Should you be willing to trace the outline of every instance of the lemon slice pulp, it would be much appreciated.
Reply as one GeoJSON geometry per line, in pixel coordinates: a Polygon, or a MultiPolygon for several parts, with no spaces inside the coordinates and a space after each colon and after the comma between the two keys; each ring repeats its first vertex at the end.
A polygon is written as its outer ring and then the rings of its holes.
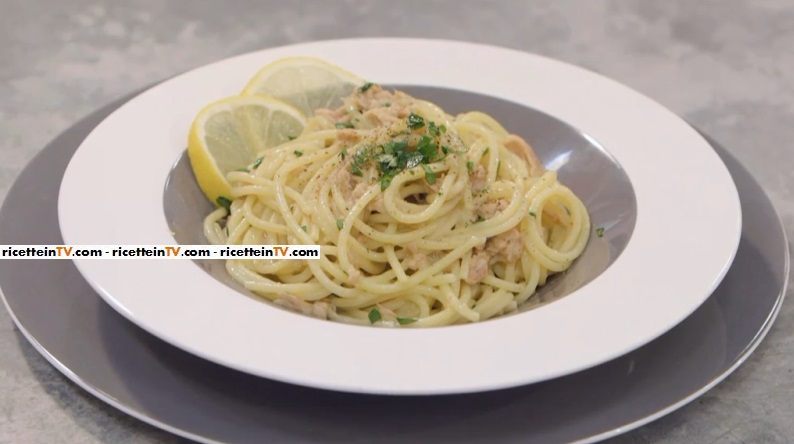
{"type": "Polygon", "coordinates": [[[312,116],[317,108],[328,108],[333,109],[342,105],[342,98],[348,96],[357,88],[365,84],[365,80],[335,65],[319,59],[308,57],[290,57],[273,62],[261,68],[242,91],[242,95],[261,94],[271,96],[290,104],[307,116],[312,116]]]}
{"type": "Polygon", "coordinates": [[[306,124],[306,117],[295,108],[279,100],[263,96],[252,95],[226,98],[209,104],[197,114],[191,127],[188,140],[188,155],[197,181],[204,194],[214,203],[218,204],[219,196],[231,200],[231,187],[226,177],[229,172],[248,168],[256,160],[259,153],[268,148],[276,146],[300,135],[306,124]]]}

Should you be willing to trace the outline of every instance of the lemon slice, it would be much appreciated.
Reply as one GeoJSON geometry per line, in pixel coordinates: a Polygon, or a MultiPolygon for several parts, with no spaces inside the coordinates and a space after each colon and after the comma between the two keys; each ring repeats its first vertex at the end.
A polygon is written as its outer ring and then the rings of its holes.
{"type": "Polygon", "coordinates": [[[249,82],[243,91],[241,95],[260,94],[269,95],[290,104],[308,116],[312,116],[317,108],[328,108],[333,109],[342,105],[342,98],[349,95],[357,88],[365,84],[365,80],[337,66],[316,58],[306,57],[292,57],[278,60],[263,67],[249,82]]]}
{"type": "Polygon", "coordinates": [[[218,204],[218,197],[230,198],[231,187],[226,177],[229,172],[245,168],[252,164],[262,150],[278,145],[300,135],[306,124],[306,117],[293,107],[281,101],[268,97],[252,95],[243,97],[232,97],[213,102],[201,110],[193,121],[188,140],[188,154],[195,177],[204,194],[214,203],[218,204]]]}

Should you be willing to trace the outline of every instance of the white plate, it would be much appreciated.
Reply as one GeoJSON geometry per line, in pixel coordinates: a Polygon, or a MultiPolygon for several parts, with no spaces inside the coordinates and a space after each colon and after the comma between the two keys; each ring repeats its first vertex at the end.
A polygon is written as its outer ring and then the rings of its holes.
{"type": "Polygon", "coordinates": [[[370,393],[427,394],[471,392],[527,384],[567,374],[601,363],[641,346],[673,327],[702,303],[723,278],[737,250],[741,226],[739,197],[728,171],[706,141],[674,114],[647,98],[611,80],[567,64],[511,50],[458,42],[418,40],[367,39],[308,43],[247,54],[199,68],[153,87],[116,111],[88,136],[68,165],[61,187],[58,210],[63,237],[68,244],[174,244],[163,211],[163,184],[173,163],[184,150],[191,119],[208,102],[237,93],[260,66],[284,56],[305,55],[322,57],[376,82],[448,87],[508,99],[545,112],[581,130],[604,146],[625,170],[634,188],[638,209],[634,232],[622,255],[599,277],[573,294],[542,308],[502,319],[470,325],[431,329],[397,330],[359,327],[320,321],[281,310],[236,293],[189,261],[118,261],[74,260],[84,277],[109,304],[140,327],[189,352],[242,371],[287,382],[330,389],[370,393]]]}

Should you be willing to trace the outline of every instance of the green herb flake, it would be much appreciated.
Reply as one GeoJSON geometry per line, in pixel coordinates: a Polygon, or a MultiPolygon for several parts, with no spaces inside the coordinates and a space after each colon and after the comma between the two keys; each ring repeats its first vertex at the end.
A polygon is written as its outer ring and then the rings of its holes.
{"type": "Polygon", "coordinates": [[[440,133],[439,128],[432,120],[428,124],[428,132],[431,136],[438,137],[440,133]]]}
{"type": "Polygon", "coordinates": [[[301,157],[303,154],[303,152],[299,150],[295,150],[294,153],[296,156],[297,157],[301,157]]]}
{"type": "Polygon", "coordinates": [[[478,214],[474,222],[474,223],[478,223],[483,221],[486,219],[483,216],[478,214]]]}
{"type": "Polygon", "coordinates": [[[354,163],[354,164],[351,165],[351,170],[352,174],[353,174],[360,177],[363,176],[362,172],[359,166],[354,163]]]}
{"type": "Polygon", "coordinates": [[[261,164],[263,160],[263,157],[258,157],[254,162],[252,165],[253,170],[254,169],[257,169],[261,164]]]}
{"type": "Polygon", "coordinates": [[[391,107],[391,103],[389,102],[387,102],[383,104],[383,106],[389,108],[387,107],[391,107]]]}
{"type": "Polygon", "coordinates": [[[599,227],[595,230],[598,237],[603,237],[604,231],[605,230],[604,227],[599,227]]]}
{"type": "Polygon", "coordinates": [[[374,87],[374,83],[370,82],[366,82],[366,83],[362,85],[359,89],[360,92],[365,92],[371,88],[373,85],[374,87]]]}
{"type": "Polygon", "coordinates": [[[426,162],[424,163],[433,162],[438,156],[438,145],[434,142],[432,138],[427,136],[423,136],[417,145],[416,151],[422,154],[423,157],[426,162]]]}
{"type": "Polygon", "coordinates": [[[412,112],[411,112],[407,118],[407,126],[412,129],[417,129],[421,128],[425,125],[424,118],[421,116],[412,112]]]}
{"type": "Polygon", "coordinates": [[[447,132],[447,128],[445,124],[441,124],[439,127],[439,128],[442,133],[446,133],[447,132]]]}
{"type": "Polygon", "coordinates": [[[501,161],[502,160],[498,161],[497,165],[496,174],[498,176],[500,172],[501,166],[501,161]]]}
{"type": "Polygon", "coordinates": [[[397,322],[401,325],[407,325],[413,323],[417,321],[417,318],[409,317],[397,317],[397,322]]]}
{"type": "Polygon", "coordinates": [[[469,160],[466,165],[468,171],[471,172],[473,171],[474,165],[473,161],[469,160]]]}
{"type": "Polygon", "coordinates": [[[393,174],[385,174],[381,176],[380,181],[380,187],[382,191],[388,188],[393,180],[394,176],[393,174]]]}
{"type": "Polygon", "coordinates": [[[428,183],[428,184],[432,185],[436,183],[436,178],[437,180],[436,174],[428,165],[424,164],[422,166],[425,172],[425,178],[428,183]]]}
{"type": "Polygon", "coordinates": [[[347,148],[345,147],[340,151],[339,155],[343,161],[346,158],[347,154],[347,148]]]}
{"type": "Polygon", "coordinates": [[[296,139],[298,137],[296,136],[289,135],[287,136],[289,141],[292,141],[296,139]]]}
{"type": "Polygon", "coordinates": [[[230,212],[230,208],[232,201],[229,199],[223,196],[219,196],[216,200],[217,204],[225,209],[230,212]]]}
{"type": "Polygon", "coordinates": [[[529,216],[534,217],[536,217],[537,216],[535,212],[531,211],[529,211],[529,216]]]}
{"type": "Polygon", "coordinates": [[[234,171],[241,172],[250,173],[250,170],[247,168],[239,168],[234,171]]]}
{"type": "Polygon", "coordinates": [[[382,316],[380,312],[377,308],[374,308],[369,312],[368,317],[369,319],[371,324],[373,324],[381,320],[382,316]]]}
{"type": "Polygon", "coordinates": [[[490,151],[490,147],[486,147],[484,151],[483,152],[483,156],[484,156],[490,151]]]}
{"type": "Polygon", "coordinates": [[[397,165],[397,157],[392,154],[385,154],[380,156],[378,164],[379,165],[379,169],[381,173],[386,174],[391,172],[396,169],[397,165]]]}
{"type": "Polygon", "coordinates": [[[356,166],[360,167],[371,160],[375,157],[375,153],[373,147],[367,147],[358,150],[354,155],[353,164],[356,166]]]}
{"type": "Polygon", "coordinates": [[[337,219],[336,221],[336,225],[339,230],[342,230],[344,227],[344,219],[337,219]]]}
{"type": "Polygon", "coordinates": [[[344,129],[349,128],[347,129],[354,128],[354,127],[353,123],[347,122],[338,122],[340,123],[336,123],[335,126],[338,129],[344,129]]]}
{"type": "Polygon", "coordinates": [[[301,227],[304,232],[308,232],[308,229],[306,225],[302,225],[301,227]]]}
{"type": "Polygon", "coordinates": [[[408,146],[408,141],[398,141],[394,140],[396,141],[391,141],[384,145],[383,144],[384,153],[389,154],[395,154],[406,150],[408,146]]]}

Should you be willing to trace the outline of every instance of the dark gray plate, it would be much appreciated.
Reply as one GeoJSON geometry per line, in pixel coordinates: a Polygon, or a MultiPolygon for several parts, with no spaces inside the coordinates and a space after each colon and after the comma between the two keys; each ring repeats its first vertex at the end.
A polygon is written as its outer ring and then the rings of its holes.
{"type": "MultiPolygon", "coordinates": [[[[549,443],[598,440],[630,430],[684,405],[718,383],[746,359],[767,332],[780,308],[787,280],[789,256],[784,232],[774,209],[758,184],[732,156],[712,142],[731,172],[740,194],[744,217],[742,238],[733,267],[713,295],[692,316],[652,343],[603,365],[563,378],[514,389],[468,395],[425,397],[389,397],[346,394],[292,386],[243,374],[203,360],[168,345],[131,324],[100,300],[69,261],[0,261],[0,280],[5,304],[23,334],[46,359],[76,383],[108,403],[140,419],[179,434],[206,442],[418,442],[549,443]]],[[[59,184],[67,162],[87,133],[124,101],[119,101],[93,114],[58,137],[28,165],[10,191],[0,212],[0,244],[62,244],[56,213],[59,184]]]]}

